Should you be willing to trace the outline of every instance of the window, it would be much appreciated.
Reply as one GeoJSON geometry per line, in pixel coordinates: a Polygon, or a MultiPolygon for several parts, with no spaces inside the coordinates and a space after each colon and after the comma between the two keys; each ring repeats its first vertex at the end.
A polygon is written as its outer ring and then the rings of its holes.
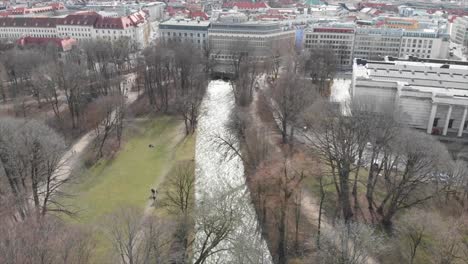
{"type": "Polygon", "coordinates": [[[468,126],[468,120],[466,120],[463,126],[463,130],[466,130],[468,126]]]}
{"type": "Polygon", "coordinates": [[[452,128],[454,119],[450,119],[449,121],[448,128],[452,128]]]}
{"type": "Polygon", "coordinates": [[[437,127],[438,125],[438,121],[439,123],[440,118],[435,118],[433,123],[433,127],[437,127]]]}

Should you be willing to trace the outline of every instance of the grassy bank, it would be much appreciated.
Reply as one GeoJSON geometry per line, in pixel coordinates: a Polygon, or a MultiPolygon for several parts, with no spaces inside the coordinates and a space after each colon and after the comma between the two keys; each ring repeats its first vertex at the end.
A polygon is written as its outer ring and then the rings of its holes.
{"type": "MultiPolygon", "coordinates": [[[[69,203],[78,208],[79,212],[77,219],[67,219],[67,221],[92,227],[99,229],[103,224],[103,217],[121,207],[126,205],[135,206],[143,210],[150,196],[150,188],[157,188],[164,180],[165,175],[169,173],[176,162],[188,159],[193,159],[195,143],[194,136],[184,138],[181,129],[181,122],[172,117],[164,116],[141,122],[135,125],[135,131],[127,135],[122,149],[110,160],[102,160],[79,175],[78,183],[69,187],[66,191],[75,195],[69,203]],[[149,144],[155,146],[150,149],[149,144]]],[[[111,245],[102,236],[101,232],[97,231],[96,235],[98,240],[93,261],[97,263],[109,263],[107,256],[111,245]]]]}

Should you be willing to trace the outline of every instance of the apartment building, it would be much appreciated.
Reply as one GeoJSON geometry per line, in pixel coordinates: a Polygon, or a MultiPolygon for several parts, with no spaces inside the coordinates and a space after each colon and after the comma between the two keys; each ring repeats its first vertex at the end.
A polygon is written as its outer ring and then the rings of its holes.
{"type": "Polygon", "coordinates": [[[202,49],[207,47],[208,43],[208,29],[210,25],[210,21],[201,21],[185,19],[172,19],[159,24],[159,30],[160,38],[165,41],[170,41],[168,40],[183,42],[189,42],[202,49]]]}
{"type": "Polygon", "coordinates": [[[467,118],[468,108],[468,62],[428,59],[408,60],[388,58],[384,61],[371,61],[356,59],[353,66],[352,93],[353,100],[367,101],[374,104],[374,111],[388,111],[388,107],[393,107],[399,115],[402,122],[411,127],[423,130],[430,134],[461,137],[468,132],[468,122],[467,118]]]}
{"type": "Polygon", "coordinates": [[[143,11],[139,11],[130,15],[121,17],[105,17],[95,12],[79,12],[65,16],[51,17],[0,17],[0,38],[12,41],[25,37],[46,38],[73,38],[79,41],[85,41],[100,38],[113,41],[123,37],[127,37],[133,40],[142,47],[146,46],[149,41],[150,28],[143,11]]]}

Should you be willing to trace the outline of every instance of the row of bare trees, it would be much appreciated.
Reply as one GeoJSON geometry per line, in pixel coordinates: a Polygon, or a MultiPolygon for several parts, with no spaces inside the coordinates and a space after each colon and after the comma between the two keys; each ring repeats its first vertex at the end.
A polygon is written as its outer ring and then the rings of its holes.
{"type": "Polygon", "coordinates": [[[347,221],[353,218],[354,210],[360,208],[356,185],[361,184],[365,185],[368,211],[390,231],[392,222],[396,214],[402,210],[415,206],[433,197],[439,191],[434,184],[438,179],[439,175],[451,171],[449,166],[451,160],[447,150],[441,143],[428,135],[403,127],[398,120],[398,114],[391,107],[382,113],[371,109],[377,107],[370,101],[355,102],[350,107],[350,116],[343,115],[341,111],[326,102],[319,102],[305,119],[310,128],[304,135],[307,143],[323,160],[330,167],[330,175],[338,196],[339,209],[343,218],[347,221]],[[360,173],[362,168],[368,169],[366,174],[363,178],[360,173]],[[380,197],[375,196],[378,188],[380,197]],[[354,202],[350,199],[354,195],[354,202]]]}
{"type": "Polygon", "coordinates": [[[174,113],[180,116],[185,125],[186,134],[193,133],[195,130],[201,102],[208,82],[209,74],[206,68],[208,63],[208,59],[205,55],[202,50],[189,43],[171,42],[161,42],[149,47],[143,51],[143,56],[139,62],[138,71],[138,77],[144,88],[145,95],[151,107],[158,111],[165,113],[174,113]]]}
{"type": "Polygon", "coordinates": [[[125,113],[125,99],[127,95],[126,74],[134,67],[132,54],[135,50],[129,41],[108,42],[100,40],[94,42],[87,42],[77,48],[66,53],[62,53],[52,47],[24,49],[13,48],[5,51],[0,57],[1,97],[7,109],[11,103],[16,111],[16,116],[21,115],[24,119],[4,117],[0,119],[0,222],[2,222],[0,238],[0,263],[91,263],[90,257],[94,247],[95,239],[88,230],[72,227],[57,218],[64,214],[74,217],[76,212],[64,202],[63,197],[70,197],[63,187],[71,181],[69,175],[74,153],[67,151],[67,141],[77,135],[94,129],[96,133],[95,147],[98,159],[103,156],[103,150],[110,138],[115,136],[120,144],[122,136],[125,113]],[[28,108],[47,111],[46,121],[60,130],[59,134],[39,118],[31,119],[36,113],[28,108]]]}
{"type": "MultiPolygon", "coordinates": [[[[404,113],[400,113],[391,105],[377,105],[369,98],[354,101],[343,108],[337,104],[329,102],[327,96],[336,71],[337,62],[330,50],[312,50],[307,55],[293,54],[282,61],[282,69],[278,75],[278,79],[268,84],[265,94],[268,106],[281,133],[283,143],[300,142],[327,166],[321,167],[319,202],[319,227],[322,214],[324,199],[336,199],[335,217],[341,218],[335,226],[336,232],[324,232],[320,241],[320,230],[317,235],[319,252],[315,257],[319,263],[367,263],[368,259],[388,244],[378,232],[373,231],[374,227],[358,223],[369,215],[371,223],[380,224],[391,236],[393,242],[401,236],[414,244],[414,252],[408,252],[407,262],[413,263],[415,253],[423,238],[420,232],[414,236],[400,225],[407,226],[398,220],[399,226],[393,226],[398,217],[436,200],[441,199],[447,203],[465,204],[467,184],[466,163],[459,160],[453,161],[446,147],[433,137],[406,127],[399,121],[404,113]],[[332,190],[333,198],[324,195],[332,190]]],[[[283,192],[280,205],[288,205],[288,207],[277,207],[281,213],[276,215],[279,239],[273,240],[278,242],[278,250],[274,252],[281,264],[286,262],[284,246],[291,239],[282,235],[284,227],[281,220],[287,212],[295,212],[300,206],[300,200],[288,201],[288,193],[301,194],[300,183],[297,187],[283,192]]],[[[260,219],[266,218],[268,213],[265,206],[272,197],[266,198],[261,193],[268,195],[268,188],[259,183],[252,185],[256,194],[257,211],[260,219]]],[[[449,264],[466,259],[466,246],[455,247],[450,246],[445,257],[450,258],[449,264]]],[[[251,141],[245,140],[244,145],[247,153],[252,149],[264,149],[265,140],[251,141]]],[[[278,175],[288,175],[277,170],[277,179],[289,179],[278,175]]],[[[272,176],[270,171],[267,178],[255,180],[268,182],[272,176]]],[[[437,236],[441,233],[433,232],[430,236],[437,236]]],[[[249,162],[253,161],[245,155],[244,158],[249,162]]],[[[458,237],[453,244],[461,243],[458,237]]],[[[294,232],[294,227],[289,227],[289,232],[294,232]]],[[[264,173],[265,168],[261,167],[260,173],[264,173]]],[[[256,138],[249,135],[248,139],[256,138]]],[[[295,175],[301,175],[299,170],[295,175]]],[[[288,166],[284,166],[285,173],[288,166]]]]}

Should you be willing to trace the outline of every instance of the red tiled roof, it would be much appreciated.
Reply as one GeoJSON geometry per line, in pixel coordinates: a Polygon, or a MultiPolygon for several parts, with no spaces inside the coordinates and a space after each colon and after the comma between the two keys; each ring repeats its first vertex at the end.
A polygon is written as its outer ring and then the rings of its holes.
{"type": "Polygon", "coordinates": [[[63,18],[35,17],[0,17],[0,27],[49,27],[53,28],[57,25],[89,26],[97,28],[122,29],[135,26],[145,22],[146,14],[142,11],[123,17],[104,17],[95,12],[78,12],[74,14],[71,14],[63,18]]]}
{"type": "Polygon", "coordinates": [[[204,12],[200,11],[192,11],[191,13],[190,11],[189,17],[193,19],[196,18],[201,18],[203,20],[207,20],[209,19],[208,15],[204,12]]]}
{"type": "Polygon", "coordinates": [[[76,46],[76,40],[72,38],[45,38],[31,37],[27,36],[29,37],[24,37],[17,40],[16,44],[21,46],[34,45],[40,45],[40,46],[52,44],[64,51],[70,50],[75,44],[76,46]]]}
{"type": "Polygon", "coordinates": [[[79,12],[77,13],[68,15],[64,18],[60,19],[57,24],[62,25],[77,25],[84,26],[88,25],[90,26],[94,25],[100,16],[98,13],[94,12],[79,12]]]}
{"type": "Polygon", "coordinates": [[[251,2],[247,2],[241,1],[243,2],[227,2],[223,4],[223,7],[226,8],[231,8],[236,7],[240,9],[255,9],[268,8],[268,5],[264,2],[257,2],[253,3],[251,2]]]}
{"type": "Polygon", "coordinates": [[[53,28],[56,26],[57,20],[56,18],[40,17],[0,17],[0,27],[28,27],[49,28],[53,28]]]}
{"type": "Polygon", "coordinates": [[[29,8],[23,7],[14,8],[10,10],[8,10],[11,14],[15,15],[28,14],[40,13],[54,11],[52,10],[57,10],[64,9],[64,5],[60,3],[51,3],[50,5],[44,6],[38,6],[29,8]]]}

